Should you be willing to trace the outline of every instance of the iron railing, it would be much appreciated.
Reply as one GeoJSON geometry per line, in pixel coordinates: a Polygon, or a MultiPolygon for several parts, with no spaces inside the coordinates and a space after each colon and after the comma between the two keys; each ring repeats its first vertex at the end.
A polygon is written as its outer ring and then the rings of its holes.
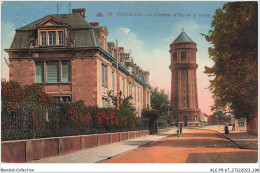
{"type": "MultiPolygon", "coordinates": [[[[80,135],[98,133],[104,133],[108,131],[102,131],[95,126],[91,127],[86,130],[80,130],[76,127],[73,126],[73,123],[65,119],[65,111],[60,106],[54,105],[48,109],[46,108],[38,107],[38,105],[34,103],[29,103],[24,106],[10,105],[2,105],[1,114],[1,137],[2,141],[13,140],[32,139],[37,138],[56,137],[65,136],[80,135]],[[59,123],[55,123],[51,126],[49,122],[54,119],[58,119],[59,123]],[[48,125],[43,127],[41,123],[48,123],[48,125]]],[[[139,118],[136,123],[135,129],[122,129],[119,131],[140,130],[148,130],[148,120],[139,118]]]]}

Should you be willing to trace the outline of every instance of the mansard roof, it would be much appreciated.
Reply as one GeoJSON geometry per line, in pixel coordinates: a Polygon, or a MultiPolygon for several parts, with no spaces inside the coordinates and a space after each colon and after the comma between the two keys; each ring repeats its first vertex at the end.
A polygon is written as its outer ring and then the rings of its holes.
{"type": "Polygon", "coordinates": [[[70,25],[70,29],[81,28],[92,28],[92,27],[81,15],[74,13],[72,14],[55,14],[46,16],[38,20],[27,25],[22,27],[19,29],[17,30],[34,30],[38,27],[36,26],[41,23],[45,20],[50,17],[52,17],[66,24],[70,25]]]}
{"type": "Polygon", "coordinates": [[[68,25],[68,37],[72,40],[76,40],[75,45],[76,49],[78,47],[99,47],[100,45],[98,39],[98,35],[97,30],[84,19],[81,15],[77,14],[56,14],[54,15],[49,15],[42,18],[38,20],[20,28],[16,30],[16,33],[12,43],[10,47],[10,49],[29,49],[30,42],[34,42],[37,37],[37,29],[38,25],[45,21],[46,19],[51,18],[57,19],[59,21],[63,23],[68,25]]]}

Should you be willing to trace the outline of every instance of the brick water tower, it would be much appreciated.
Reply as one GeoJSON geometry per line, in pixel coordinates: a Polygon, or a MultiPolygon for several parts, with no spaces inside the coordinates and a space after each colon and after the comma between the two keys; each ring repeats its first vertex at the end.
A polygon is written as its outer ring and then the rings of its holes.
{"type": "Polygon", "coordinates": [[[171,86],[171,103],[173,116],[175,116],[175,121],[179,127],[179,125],[192,127],[201,125],[199,115],[200,115],[200,111],[198,103],[197,80],[196,71],[198,67],[196,60],[196,51],[197,53],[196,43],[192,41],[190,37],[184,32],[184,28],[182,31],[178,37],[170,44],[171,64],[169,67],[172,73],[171,86]]]}

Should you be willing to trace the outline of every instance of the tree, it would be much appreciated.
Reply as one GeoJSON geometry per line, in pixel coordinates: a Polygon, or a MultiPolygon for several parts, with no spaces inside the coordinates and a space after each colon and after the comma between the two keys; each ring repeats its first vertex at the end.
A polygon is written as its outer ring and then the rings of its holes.
{"type": "Polygon", "coordinates": [[[121,127],[126,129],[128,130],[135,129],[135,125],[137,120],[136,114],[136,110],[135,108],[130,101],[132,98],[132,96],[129,96],[125,98],[122,97],[122,93],[120,90],[119,97],[119,110],[115,109],[117,108],[117,98],[115,95],[114,97],[111,90],[110,92],[109,90],[108,95],[112,100],[112,102],[114,106],[115,111],[116,111],[119,118],[120,123],[119,121],[121,127]]]}
{"type": "Polygon", "coordinates": [[[157,111],[159,115],[158,119],[166,120],[168,124],[172,123],[173,119],[173,116],[170,114],[169,113],[171,109],[170,103],[168,95],[163,91],[165,90],[158,90],[158,87],[155,87],[153,91],[151,93],[151,108],[157,111]]]}
{"type": "Polygon", "coordinates": [[[156,87],[151,93],[151,108],[157,110],[160,114],[167,115],[168,115],[169,112],[171,107],[170,106],[170,102],[167,94],[163,92],[165,91],[163,90],[158,91],[158,87],[156,87]]]}
{"type": "Polygon", "coordinates": [[[213,67],[205,67],[204,73],[211,77],[209,88],[213,95],[215,102],[211,110],[225,110],[229,106],[236,118],[244,117],[248,117],[254,113],[257,107],[258,83],[258,73],[257,71],[258,63],[258,11],[257,2],[232,2],[224,4],[223,9],[217,9],[211,25],[213,29],[209,31],[208,35],[203,34],[207,40],[213,45],[213,48],[209,48],[209,54],[214,63],[213,67]]]}

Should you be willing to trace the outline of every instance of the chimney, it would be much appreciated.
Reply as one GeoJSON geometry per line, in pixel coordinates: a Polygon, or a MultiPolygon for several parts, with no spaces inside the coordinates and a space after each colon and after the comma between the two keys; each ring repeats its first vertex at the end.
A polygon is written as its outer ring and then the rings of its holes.
{"type": "Polygon", "coordinates": [[[144,71],[146,81],[149,82],[149,71],[144,71]]]}
{"type": "Polygon", "coordinates": [[[85,14],[86,9],[85,8],[82,8],[78,9],[72,9],[72,13],[76,13],[80,15],[85,18],[86,17],[85,14]]]}
{"type": "Polygon", "coordinates": [[[95,27],[99,27],[99,22],[90,22],[89,24],[95,27]]]}
{"type": "Polygon", "coordinates": [[[124,47],[119,47],[119,52],[124,52],[124,47]]]}
{"type": "Polygon", "coordinates": [[[125,53],[126,60],[127,59],[129,59],[129,55],[131,55],[129,53],[125,53]]]}

